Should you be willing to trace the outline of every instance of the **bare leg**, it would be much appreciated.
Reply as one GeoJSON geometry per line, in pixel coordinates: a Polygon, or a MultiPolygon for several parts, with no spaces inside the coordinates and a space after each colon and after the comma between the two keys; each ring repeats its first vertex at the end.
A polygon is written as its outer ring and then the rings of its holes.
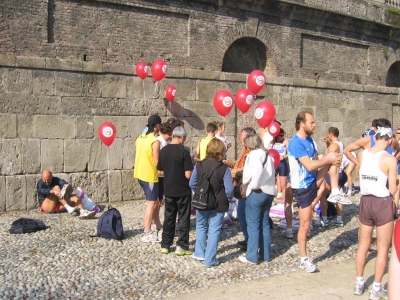
{"type": "Polygon", "coordinates": [[[352,174],[355,168],[355,164],[352,162],[351,161],[347,167],[346,166],[345,172],[347,176],[347,179],[348,187],[350,191],[352,190],[353,182],[352,178],[352,174]]]}
{"type": "Polygon", "coordinates": [[[73,196],[68,199],[67,204],[71,206],[72,207],[73,207],[77,206],[79,210],[82,210],[83,208],[83,206],[80,198],[76,196],[73,196]]]}
{"type": "MultiPolygon", "coordinates": [[[[159,206],[159,201],[157,200],[153,201],[147,200],[147,204],[144,219],[144,228],[146,232],[147,232],[151,230],[151,225],[156,207],[159,206]]],[[[160,224],[161,223],[157,224],[160,225],[160,224]]]]}
{"type": "Polygon", "coordinates": [[[162,226],[160,221],[159,212],[161,205],[162,201],[158,201],[153,201],[155,202],[154,206],[155,206],[154,208],[152,220],[153,220],[155,224],[158,229],[162,226]]]}
{"type": "Polygon", "coordinates": [[[307,238],[307,233],[310,227],[310,225],[312,217],[312,209],[311,204],[309,207],[303,208],[299,207],[300,227],[297,235],[300,252],[300,256],[303,257],[307,256],[306,246],[307,238]]]}
{"type": "Polygon", "coordinates": [[[360,224],[358,235],[359,245],[356,254],[356,276],[359,277],[363,277],[364,270],[366,261],[366,256],[369,249],[371,243],[372,233],[374,227],[372,226],[368,226],[361,223],[360,224]]]}
{"type": "Polygon", "coordinates": [[[286,189],[285,198],[285,217],[287,225],[287,228],[292,228],[292,220],[293,214],[292,207],[293,199],[293,195],[290,183],[289,182],[286,189]]]}
{"type": "Polygon", "coordinates": [[[279,176],[279,178],[278,182],[280,183],[282,193],[282,197],[283,199],[281,200],[285,201],[286,197],[287,180],[287,176],[279,176]]]}
{"type": "Polygon", "coordinates": [[[375,273],[374,282],[381,282],[384,274],[387,263],[388,255],[389,250],[393,232],[393,220],[381,226],[377,226],[377,256],[375,264],[375,273]]]}

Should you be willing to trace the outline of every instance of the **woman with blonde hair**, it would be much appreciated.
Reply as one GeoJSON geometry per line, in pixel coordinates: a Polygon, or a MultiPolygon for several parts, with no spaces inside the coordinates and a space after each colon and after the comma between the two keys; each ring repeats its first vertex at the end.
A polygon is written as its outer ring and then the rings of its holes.
{"type": "Polygon", "coordinates": [[[228,211],[229,203],[233,197],[233,188],[231,172],[227,165],[222,162],[226,151],[224,143],[218,139],[211,139],[207,146],[206,158],[196,164],[189,182],[190,188],[194,191],[197,185],[201,180],[204,173],[211,177],[209,180],[212,186],[218,202],[218,207],[214,210],[210,210],[202,211],[196,210],[196,240],[195,251],[191,258],[204,262],[205,267],[217,266],[219,262],[216,258],[217,251],[220,234],[224,219],[224,213],[228,211]]]}
{"type": "Polygon", "coordinates": [[[269,218],[269,213],[275,193],[275,171],[273,161],[264,148],[262,141],[258,135],[249,135],[244,139],[244,143],[250,152],[247,156],[243,171],[243,184],[249,183],[246,192],[246,200],[245,207],[248,236],[247,249],[247,256],[240,256],[239,259],[241,262],[254,264],[258,264],[258,257],[265,261],[270,261],[271,240],[269,218]]]}

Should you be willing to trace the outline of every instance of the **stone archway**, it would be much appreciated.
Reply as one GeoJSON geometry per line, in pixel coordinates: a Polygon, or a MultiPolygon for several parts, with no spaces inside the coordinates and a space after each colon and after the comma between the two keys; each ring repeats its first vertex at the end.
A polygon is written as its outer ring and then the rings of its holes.
{"type": "Polygon", "coordinates": [[[259,40],[260,39],[249,37],[243,37],[234,41],[229,47],[224,56],[222,66],[222,72],[241,73],[245,73],[247,74],[256,69],[260,70],[264,70],[266,68],[267,60],[267,49],[264,43],[259,40]]]}
{"type": "Polygon", "coordinates": [[[400,87],[400,61],[395,61],[390,67],[387,74],[386,81],[386,86],[391,87],[400,87]]]}

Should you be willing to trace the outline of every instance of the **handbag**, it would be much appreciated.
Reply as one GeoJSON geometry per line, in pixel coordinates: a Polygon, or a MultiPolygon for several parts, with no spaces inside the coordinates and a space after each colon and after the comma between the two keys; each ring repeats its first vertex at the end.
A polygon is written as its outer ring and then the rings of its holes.
{"type": "MultiPolygon", "coordinates": [[[[242,199],[246,198],[247,189],[252,179],[251,177],[250,179],[247,183],[243,183],[239,185],[240,192],[241,198],[242,199]]],[[[266,164],[268,156],[268,152],[266,152],[266,156],[264,162],[262,164],[263,169],[265,165],[266,164]]]]}

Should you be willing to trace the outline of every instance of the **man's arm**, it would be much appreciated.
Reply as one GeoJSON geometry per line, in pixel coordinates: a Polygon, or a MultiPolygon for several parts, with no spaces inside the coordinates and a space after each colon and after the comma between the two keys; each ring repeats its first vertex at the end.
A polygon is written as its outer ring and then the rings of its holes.
{"type": "Polygon", "coordinates": [[[154,165],[156,168],[158,165],[159,157],[160,147],[160,143],[158,140],[156,141],[152,144],[152,151],[153,155],[154,165]]]}
{"type": "MultiPolygon", "coordinates": [[[[388,180],[389,190],[390,194],[394,195],[397,191],[396,178],[396,170],[397,164],[396,160],[393,156],[388,154],[381,158],[385,159],[384,160],[384,164],[388,167],[388,180]]],[[[397,207],[397,202],[396,205],[397,207]]]]}
{"type": "Polygon", "coordinates": [[[326,165],[332,164],[333,165],[340,166],[341,160],[341,155],[337,153],[333,152],[330,152],[325,155],[319,160],[311,160],[308,155],[298,158],[298,159],[301,163],[309,172],[317,170],[322,167],[326,165]]]}
{"type": "Polygon", "coordinates": [[[356,151],[360,149],[366,149],[371,147],[367,147],[370,142],[370,136],[365,136],[350,144],[344,149],[344,155],[352,162],[357,165],[360,163],[357,158],[352,155],[351,153],[352,151],[356,151]]]}

